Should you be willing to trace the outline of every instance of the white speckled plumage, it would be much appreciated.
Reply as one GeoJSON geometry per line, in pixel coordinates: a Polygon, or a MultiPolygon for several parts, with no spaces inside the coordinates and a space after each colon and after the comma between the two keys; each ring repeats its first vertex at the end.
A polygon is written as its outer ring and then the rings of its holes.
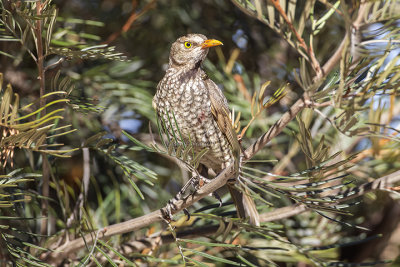
{"type": "MultiPolygon", "coordinates": [[[[158,85],[156,94],[153,100],[153,102],[160,117],[161,115],[168,127],[171,127],[176,134],[178,130],[175,124],[170,125],[168,117],[174,114],[180,132],[187,143],[189,143],[189,136],[196,153],[208,147],[209,151],[201,159],[201,163],[218,173],[230,163],[234,160],[231,147],[212,114],[210,96],[213,90],[218,90],[220,96],[223,96],[223,102],[228,110],[226,99],[218,87],[212,80],[208,79],[204,71],[198,65],[205,58],[208,49],[201,49],[202,54],[198,54],[200,62],[190,62],[193,64],[174,64],[175,60],[170,55],[170,63],[165,75],[158,85]]],[[[197,42],[201,43],[206,40],[205,36],[199,35],[189,35],[189,37],[195,36],[193,43],[197,42]]],[[[171,50],[171,54],[175,52],[174,48],[175,42],[171,50]]],[[[182,38],[177,40],[179,45],[182,38]]],[[[183,42],[187,39],[183,38],[183,42]]]]}
{"type": "MultiPolygon", "coordinates": [[[[169,66],[163,79],[159,82],[156,93],[153,99],[153,106],[162,119],[170,134],[180,133],[187,145],[192,144],[195,153],[207,148],[207,153],[201,157],[200,163],[218,174],[231,163],[235,163],[238,169],[240,153],[240,147],[229,117],[229,110],[226,98],[218,87],[206,74],[201,68],[201,64],[207,55],[208,47],[223,44],[215,40],[209,40],[202,34],[189,34],[178,39],[172,45],[169,58],[169,66]]],[[[259,216],[254,201],[245,193],[246,189],[238,190],[232,185],[228,186],[238,211],[238,216],[242,218],[249,218],[251,224],[259,225],[259,216]]]]}

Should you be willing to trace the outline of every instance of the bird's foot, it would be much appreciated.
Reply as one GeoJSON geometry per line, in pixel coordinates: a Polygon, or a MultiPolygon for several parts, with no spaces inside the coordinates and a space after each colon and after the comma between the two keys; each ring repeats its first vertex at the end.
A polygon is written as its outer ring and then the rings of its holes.
{"type": "Polygon", "coordinates": [[[194,176],[189,179],[189,180],[180,190],[177,194],[174,199],[177,200],[181,200],[185,197],[183,197],[189,187],[191,186],[195,187],[196,181],[197,183],[198,177],[196,176],[194,176]]]}
{"type": "MultiPolygon", "coordinates": [[[[200,176],[197,184],[197,188],[195,189],[198,189],[211,182],[211,179],[208,179],[202,176],[200,176]]],[[[214,192],[210,194],[212,196],[218,200],[219,201],[219,205],[221,208],[222,204],[222,201],[220,197],[217,193],[218,192],[214,192]]]]}
{"type": "Polygon", "coordinates": [[[168,201],[168,202],[165,207],[161,209],[162,216],[164,220],[168,221],[168,222],[172,220],[172,215],[173,217],[172,210],[173,210],[175,206],[174,201],[176,199],[176,195],[175,198],[168,201]]]}
{"type": "Polygon", "coordinates": [[[185,208],[183,210],[184,213],[187,217],[186,221],[189,221],[190,219],[190,215],[189,211],[185,208]]]}
{"type": "Polygon", "coordinates": [[[203,182],[199,181],[203,178],[202,177],[196,174],[192,176],[188,181],[181,189],[178,193],[176,197],[174,198],[181,199],[182,199],[182,196],[186,193],[187,189],[191,186],[196,189],[199,187],[197,186],[203,182]]]}
{"type": "MultiPolygon", "coordinates": [[[[168,221],[171,221],[173,216],[172,211],[176,209],[176,202],[184,199],[185,197],[184,196],[187,190],[190,186],[194,187],[195,191],[199,189],[210,182],[211,182],[211,179],[208,179],[200,175],[194,175],[181,189],[176,195],[174,198],[169,200],[167,204],[161,211],[164,219],[168,221]]],[[[211,194],[211,195],[216,198],[219,202],[221,207],[222,201],[218,194],[215,192],[211,194]]],[[[187,209],[183,209],[183,210],[185,214],[188,218],[186,219],[189,220],[190,218],[190,214],[187,209]]]]}
{"type": "Polygon", "coordinates": [[[223,203],[222,204],[222,199],[220,197],[217,193],[218,192],[214,192],[213,191],[212,196],[218,200],[219,202],[219,207],[221,207],[223,203]]]}
{"type": "MultiPolygon", "coordinates": [[[[169,200],[166,206],[161,210],[163,215],[164,219],[169,221],[172,220],[172,211],[176,209],[176,202],[180,201],[185,199],[185,194],[187,190],[190,186],[192,186],[196,188],[199,183],[199,177],[197,176],[193,176],[181,189],[175,196],[174,198],[169,200]]],[[[187,220],[191,219],[190,218],[190,214],[187,209],[182,210],[184,211],[188,218],[187,220]]]]}

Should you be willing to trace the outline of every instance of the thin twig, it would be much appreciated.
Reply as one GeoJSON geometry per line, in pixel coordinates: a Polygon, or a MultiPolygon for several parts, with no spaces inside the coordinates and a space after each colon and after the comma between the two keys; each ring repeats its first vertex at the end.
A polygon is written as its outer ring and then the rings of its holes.
{"type": "MultiPolygon", "coordinates": [[[[45,83],[44,60],[43,50],[42,29],[42,20],[37,18],[36,22],[36,26],[34,30],[36,36],[37,60],[36,62],[38,70],[38,77],[40,88],[40,108],[43,108],[46,104],[46,100],[43,96],[45,95],[45,83]]],[[[47,157],[45,153],[42,153],[42,174],[43,172],[42,195],[43,197],[41,205],[42,215],[43,218],[41,222],[41,234],[43,235],[47,234],[48,212],[49,183],[50,167],[48,163],[47,157]]],[[[41,0],[37,0],[36,3],[36,15],[41,17],[42,11],[42,5],[41,0]]],[[[46,109],[41,110],[41,117],[44,117],[46,114],[46,109]]]]}
{"type": "Polygon", "coordinates": [[[272,3],[277,10],[285,21],[287,25],[288,25],[290,29],[295,35],[299,43],[299,46],[303,48],[307,53],[311,62],[311,64],[315,72],[317,77],[321,79],[324,74],[323,69],[322,70],[320,64],[316,58],[313,50],[311,45],[309,46],[308,47],[304,40],[300,35],[295,28],[293,24],[290,20],[281,6],[279,0],[271,0],[272,3]]]}
{"type": "Polygon", "coordinates": [[[85,202],[87,194],[88,194],[90,178],[90,155],[89,148],[85,147],[83,149],[82,147],[83,157],[83,173],[82,186],[83,190],[81,190],[81,191],[75,205],[74,209],[71,214],[69,218],[67,220],[67,228],[71,227],[71,226],[75,220],[82,218],[82,214],[83,206],[85,202]]]}
{"type": "Polygon", "coordinates": [[[135,12],[136,1],[133,1],[133,9],[131,14],[123,26],[120,30],[110,35],[105,43],[109,44],[115,40],[123,33],[127,32],[132,26],[135,21],[143,15],[149,10],[154,7],[156,0],[152,0],[151,2],[147,4],[142,8],[140,12],[135,12]]]}
{"type": "Polygon", "coordinates": [[[287,125],[291,121],[296,117],[298,113],[306,107],[304,95],[292,105],[288,111],[284,113],[280,119],[270,127],[270,129],[256,140],[250,147],[246,149],[245,153],[245,157],[246,161],[251,158],[269,142],[281,132],[287,125]]]}
{"type": "Polygon", "coordinates": [[[65,61],[65,57],[62,57],[54,63],[47,66],[44,70],[45,72],[48,71],[48,70],[58,66],[59,65],[65,61]]]}
{"type": "Polygon", "coordinates": [[[87,262],[89,261],[93,254],[96,247],[99,235],[102,231],[105,231],[101,229],[97,231],[96,234],[95,238],[94,243],[90,252],[86,259],[83,263],[82,266],[86,266],[87,262]]]}

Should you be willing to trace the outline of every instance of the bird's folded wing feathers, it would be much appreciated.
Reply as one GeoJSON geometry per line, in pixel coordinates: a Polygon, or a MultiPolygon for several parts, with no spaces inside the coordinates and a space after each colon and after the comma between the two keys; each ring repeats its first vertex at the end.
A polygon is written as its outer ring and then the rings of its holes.
{"type": "Polygon", "coordinates": [[[209,94],[211,105],[211,111],[219,127],[219,128],[226,137],[230,145],[231,145],[233,154],[237,161],[239,160],[240,152],[240,146],[237,137],[236,133],[233,128],[231,119],[229,115],[230,113],[227,103],[226,99],[222,92],[214,82],[210,80],[207,80],[207,87],[209,90],[209,94]]]}
{"type": "MultiPolygon", "coordinates": [[[[232,148],[232,152],[235,158],[235,167],[239,169],[240,155],[240,145],[238,141],[236,133],[233,128],[231,120],[229,116],[229,110],[226,98],[214,82],[210,81],[207,84],[209,90],[209,94],[211,105],[211,111],[220,129],[226,137],[232,148]]],[[[251,196],[248,195],[248,191],[244,185],[242,193],[232,185],[228,185],[232,198],[236,206],[239,219],[240,218],[248,218],[250,223],[250,224],[258,226],[260,225],[259,215],[254,201],[251,196]]]]}

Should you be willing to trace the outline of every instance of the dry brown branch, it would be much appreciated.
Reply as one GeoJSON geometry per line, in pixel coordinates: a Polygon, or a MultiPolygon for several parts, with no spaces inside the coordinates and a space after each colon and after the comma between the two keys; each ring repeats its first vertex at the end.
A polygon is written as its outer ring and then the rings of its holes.
{"type": "MultiPolygon", "coordinates": [[[[164,220],[165,214],[168,214],[167,206],[161,209],[137,218],[103,228],[98,238],[105,238],[120,234],[134,231],[150,225],[150,224],[164,220]]],[[[197,190],[195,194],[189,195],[186,199],[174,201],[171,211],[171,214],[175,214],[188,207],[226,184],[226,183],[233,175],[235,171],[234,166],[230,165],[220,174],[209,183],[197,190]]],[[[66,243],[60,247],[54,252],[42,255],[42,258],[47,258],[48,263],[57,264],[66,258],[71,257],[71,254],[82,248],[87,244],[91,244],[95,241],[91,233],[85,236],[66,243]]]]}
{"type": "Polygon", "coordinates": [[[289,27],[291,31],[295,34],[296,38],[299,42],[299,46],[303,48],[307,53],[311,62],[311,64],[313,68],[316,73],[316,77],[320,78],[324,75],[323,68],[322,70],[320,64],[316,58],[313,50],[311,44],[308,47],[304,40],[300,35],[295,28],[293,24],[290,20],[281,6],[279,0],[271,0],[272,3],[284,20],[289,27]]]}
{"type": "Polygon", "coordinates": [[[123,26],[119,31],[115,32],[108,37],[105,43],[109,44],[117,39],[121,34],[126,32],[132,27],[133,23],[143,15],[149,10],[154,7],[156,0],[152,0],[150,3],[146,4],[144,8],[139,12],[135,12],[135,8],[137,5],[137,1],[132,1],[132,12],[131,14],[123,26]]]}
{"type": "MultiPolygon", "coordinates": [[[[122,245],[122,249],[125,253],[140,252],[145,249],[150,247],[152,248],[158,246],[168,244],[176,241],[172,234],[165,234],[163,235],[159,232],[148,236],[141,237],[122,245]]],[[[274,210],[274,211],[263,214],[260,214],[260,222],[269,222],[278,220],[290,217],[301,213],[305,211],[309,210],[308,207],[302,204],[295,204],[295,205],[274,210]]],[[[194,238],[204,236],[209,236],[216,233],[221,225],[217,224],[215,225],[207,225],[195,228],[191,228],[180,231],[178,228],[175,234],[177,238],[194,238]]],[[[233,225],[231,229],[237,229],[238,225],[233,225]]],[[[225,222],[226,226],[229,224],[225,222]]]]}
{"type": "MultiPolygon", "coordinates": [[[[287,112],[265,133],[254,142],[245,152],[245,159],[250,158],[262,148],[273,138],[282,131],[283,128],[286,127],[287,123],[296,117],[297,114],[307,106],[305,101],[310,99],[311,95],[306,95],[310,92],[305,92],[302,98],[295,102],[287,112]]],[[[348,35],[347,32],[344,38],[343,38],[341,43],[330,59],[326,62],[322,68],[322,77],[315,76],[313,80],[314,84],[320,83],[325,77],[329,73],[330,73],[340,60],[343,52],[346,46],[348,35]]],[[[361,26],[364,14],[367,8],[367,3],[363,2],[360,6],[357,18],[356,17],[354,24],[357,29],[361,26]]]]}
{"type": "Polygon", "coordinates": [[[275,137],[285,128],[287,124],[295,118],[298,113],[306,107],[306,100],[304,96],[294,103],[289,110],[285,113],[283,115],[277,122],[272,125],[270,129],[255,141],[250,147],[246,149],[245,154],[245,159],[250,159],[261,149],[271,140],[275,137]]]}
{"type": "MultiPolygon", "coordinates": [[[[342,193],[345,197],[336,202],[329,204],[331,205],[338,204],[363,195],[376,190],[383,190],[385,191],[399,188],[391,188],[391,186],[400,181],[400,170],[377,179],[372,182],[365,183],[354,189],[350,189],[342,193]]],[[[171,243],[175,241],[174,237],[170,234],[165,235],[161,235],[161,233],[156,233],[149,236],[141,237],[122,245],[123,251],[128,253],[139,252],[145,248],[152,247],[156,245],[167,244],[171,243]]],[[[294,205],[276,209],[270,212],[260,214],[260,222],[271,222],[289,218],[310,210],[305,203],[295,203],[294,205]]],[[[177,231],[175,236],[178,238],[192,238],[210,235],[216,233],[220,225],[209,225],[177,231]]]]}
{"type": "MultiPolygon", "coordinates": [[[[44,63],[43,44],[42,23],[42,19],[36,19],[36,26],[34,30],[36,37],[37,60],[36,62],[38,70],[38,77],[40,88],[40,108],[43,108],[46,104],[46,100],[43,96],[45,95],[45,70],[44,63]]],[[[43,197],[41,205],[42,214],[41,229],[40,231],[42,235],[47,235],[48,211],[49,184],[50,171],[50,167],[47,160],[45,153],[42,153],[42,170],[43,176],[42,193],[43,197]]],[[[43,6],[41,0],[36,0],[36,15],[41,17],[43,6]]],[[[46,114],[46,109],[41,110],[41,117],[44,117],[46,114]]]]}

